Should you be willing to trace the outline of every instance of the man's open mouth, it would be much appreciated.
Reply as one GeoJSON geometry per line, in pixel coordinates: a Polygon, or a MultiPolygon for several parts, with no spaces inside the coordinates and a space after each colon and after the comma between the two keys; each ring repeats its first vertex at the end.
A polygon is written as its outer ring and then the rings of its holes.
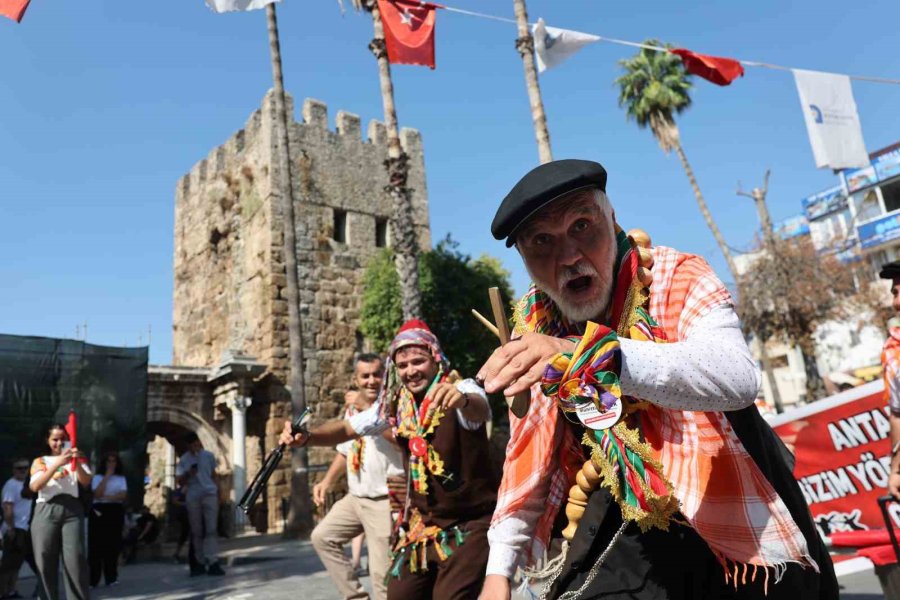
{"type": "Polygon", "coordinates": [[[577,277],[567,282],[564,286],[567,291],[578,294],[586,291],[592,286],[593,277],[585,275],[587,276],[583,276],[577,277]]]}

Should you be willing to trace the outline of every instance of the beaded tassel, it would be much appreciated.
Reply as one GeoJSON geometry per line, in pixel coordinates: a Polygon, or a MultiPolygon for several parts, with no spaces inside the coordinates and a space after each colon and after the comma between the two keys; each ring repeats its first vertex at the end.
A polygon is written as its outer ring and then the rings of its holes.
{"type": "Polygon", "coordinates": [[[448,536],[446,531],[442,531],[439,536],[440,541],[439,545],[446,557],[452,556],[453,552],[448,542],[448,536]]]}
{"type": "Polygon", "coordinates": [[[466,538],[469,534],[469,532],[464,531],[458,527],[454,527],[454,531],[456,543],[457,547],[461,546],[464,542],[466,538]]]}
{"type": "Polygon", "coordinates": [[[390,572],[390,576],[397,578],[399,578],[402,565],[406,551],[405,548],[398,553],[395,561],[393,567],[390,572]]]}
{"type": "Polygon", "coordinates": [[[409,569],[410,573],[416,573],[418,570],[418,562],[416,545],[412,545],[410,548],[409,569]]]}

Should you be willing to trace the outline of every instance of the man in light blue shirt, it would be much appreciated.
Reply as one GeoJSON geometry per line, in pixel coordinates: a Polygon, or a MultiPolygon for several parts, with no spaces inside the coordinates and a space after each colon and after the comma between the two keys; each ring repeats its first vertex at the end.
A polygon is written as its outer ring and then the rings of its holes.
{"type": "Polygon", "coordinates": [[[185,439],[189,450],[181,456],[177,469],[178,481],[186,486],[186,505],[197,564],[191,566],[191,577],[205,573],[211,575],[225,575],[224,571],[218,561],[217,551],[218,487],[213,478],[217,461],[215,455],[204,449],[196,433],[189,433],[185,439]]]}

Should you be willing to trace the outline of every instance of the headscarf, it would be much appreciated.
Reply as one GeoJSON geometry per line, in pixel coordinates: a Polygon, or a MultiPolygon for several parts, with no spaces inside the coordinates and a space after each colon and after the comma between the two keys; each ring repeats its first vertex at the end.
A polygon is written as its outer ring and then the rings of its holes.
{"type": "Polygon", "coordinates": [[[411,319],[402,325],[389,347],[387,360],[385,366],[385,378],[378,398],[384,418],[394,418],[396,414],[396,406],[399,395],[404,385],[400,379],[394,360],[397,352],[402,349],[413,346],[422,347],[429,353],[438,365],[441,373],[449,373],[450,364],[443,352],[438,338],[434,335],[426,323],[418,319],[411,319]]]}

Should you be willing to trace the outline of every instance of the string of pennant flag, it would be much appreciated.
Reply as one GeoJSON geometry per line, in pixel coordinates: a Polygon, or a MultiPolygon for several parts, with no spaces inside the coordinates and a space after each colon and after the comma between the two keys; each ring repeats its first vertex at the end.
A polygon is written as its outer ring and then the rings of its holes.
{"type": "MultiPolygon", "coordinates": [[[[898,85],[900,79],[852,75],[818,71],[802,70],[775,64],[702,54],[685,48],[670,48],[548,26],[540,19],[530,25],[534,40],[534,52],[538,70],[542,72],[559,65],[585,46],[599,41],[648,50],[670,53],[679,57],[686,71],[720,86],[726,86],[744,75],[744,66],[793,72],[817,167],[836,169],[865,167],[869,163],[850,80],[898,85]]],[[[387,57],[390,63],[420,65],[435,69],[435,28],[437,10],[443,10],[473,17],[515,24],[513,19],[420,0],[377,0],[383,26],[387,57]]],[[[263,8],[281,0],[205,0],[208,7],[215,12],[249,11],[263,8]]],[[[0,0],[0,14],[20,23],[31,0],[0,0]]],[[[343,0],[337,0],[343,12],[343,0]]]]}
{"type": "MultiPolygon", "coordinates": [[[[869,162],[856,105],[851,88],[851,79],[900,85],[900,79],[854,76],[835,73],[803,70],[765,63],[702,54],[683,48],[671,48],[604,37],[578,31],[549,27],[541,19],[530,25],[534,40],[534,50],[538,71],[542,72],[560,64],[588,44],[601,41],[655,51],[670,53],[679,57],[686,71],[720,86],[726,86],[744,75],[744,65],[793,72],[815,161],[818,168],[844,169],[866,167],[869,162]]],[[[437,9],[441,9],[471,16],[513,23],[511,19],[415,0],[377,0],[382,15],[388,59],[391,63],[421,65],[435,69],[434,33],[437,9]]]]}
{"type": "MultiPolygon", "coordinates": [[[[585,46],[597,42],[602,42],[643,49],[673,53],[681,58],[687,71],[719,85],[727,85],[744,74],[743,66],[755,67],[786,71],[798,71],[796,68],[763,62],[706,55],[681,48],[669,48],[566,29],[546,26],[542,18],[535,23],[530,24],[535,38],[535,48],[538,61],[538,69],[542,72],[559,64],[585,46]]],[[[416,0],[392,0],[384,3],[393,5],[403,11],[412,22],[411,29],[426,29],[431,38],[431,62],[400,63],[395,64],[422,64],[434,68],[433,53],[434,11],[438,9],[473,17],[515,24],[515,19],[433,3],[416,0]],[[426,15],[431,19],[425,23],[426,15]]],[[[888,78],[834,73],[855,80],[900,85],[900,78],[888,78]]]]}
{"type": "MultiPolygon", "coordinates": [[[[719,85],[727,85],[744,74],[743,66],[756,67],[786,71],[798,71],[795,68],[763,62],[706,55],[681,48],[669,48],[548,26],[541,19],[531,25],[540,72],[556,66],[588,44],[600,42],[671,53],[680,56],[687,71],[719,85]]],[[[434,33],[437,9],[473,17],[515,24],[515,19],[418,0],[379,0],[388,35],[394,40],[387,40],[390,61],[395,64],[414,64],[435,68],[434,33]]],[[[206,0],[207,5],[216,12],[244,11],[258,9],[280,0],[206,0]]],[[[0,14],[20,23],[31,0],[0,0],[0,14]]],[[[840,74],[854,80],[899,85],[900,78],[889,78],[840,74]]]]}

